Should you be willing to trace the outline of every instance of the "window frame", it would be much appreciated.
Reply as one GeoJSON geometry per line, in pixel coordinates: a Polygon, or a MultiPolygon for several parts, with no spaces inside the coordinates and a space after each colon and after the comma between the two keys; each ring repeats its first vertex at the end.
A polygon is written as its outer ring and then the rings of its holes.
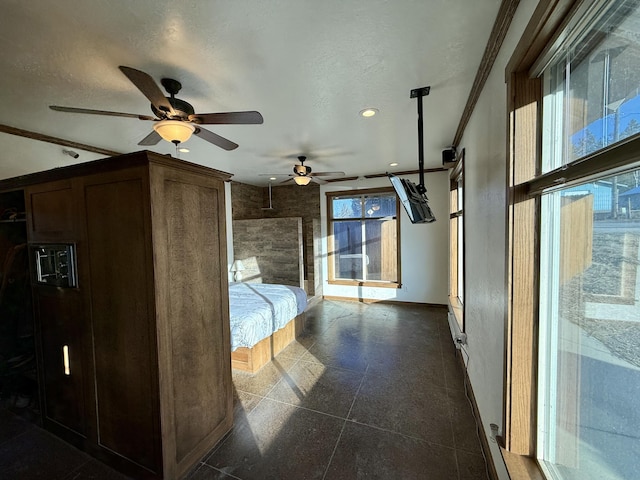
{"type": "Polygon", "coordinates": [[[327,251],[328,283],[332,285],[361,286],[383,288],[402,288],[401,275],[401,237],[400,202],[392,187],[381,187],[366,189],[326,192],[327,210],[327,251]],[[393,194],[395,198],[396,209],[394,217],[396,221],[396,275],[397,281],[368,280],[335,279],[335,264],[334,238],[332,225],[334,221],[332,204],[334,197],[360,197],[375,194],[393,194]]]}
{"type": "Polygon", "coordinates": [[[464,205],[465,201],[464,188],[464,166],[465,148],[459,154],[449,174],[449,303],[450,309],[455,317],[461,332],[465,332],[464,315],[465,273],[465,246],[464,205]],[[462,227],[462,239],[459,230],[460,222],[462,227]],[[460,292],[459,284],[462,284],[462,292],[460,292]]]}
{"type": "Polygon", "coordinates": [[[542,82],[538,75],[567,38],[565,32],[579,23],[591,6],[599,0],[541,0],[522,36],[506,68],[508,129],[507,148],[507,186],[508,192],[507,219],[506,286],[508,294],[505,324],[506,328],[504,411],[504,435],[499,439],[504,460],[512,478],[545,478],[537,461],[537,392],[539,295],[541,212],[541,198],[543,193],[570,186],[606,172],[614,173],[628,169],[639,160],[640,134],[549,172],[541,174],[542,124],[542,82]]]}

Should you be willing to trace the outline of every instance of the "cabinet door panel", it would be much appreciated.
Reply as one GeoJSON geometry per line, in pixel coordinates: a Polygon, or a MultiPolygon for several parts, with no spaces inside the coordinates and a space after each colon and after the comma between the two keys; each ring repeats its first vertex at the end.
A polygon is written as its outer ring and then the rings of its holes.
{"type": "Polygon", "coordinates": [[[152,275],[148,237],[142,179],[133,179],[85,186],[87,238],[91,276],[91,311],[95,364],[98,428],[98,441],[100,445],[154,471],[160,468],[159,456],[157,374],[153,304],[151,287],[152,275]]]}
{"type": "Polygon", "coordinates": [[[66,239],[74,235],[74,208],[73,190],[69,181],[62,181],[43,184],[29,187],[27,193],[29,235],[30,241],[57,241],[61,239],[66,239]]]}
{"type": "Polygon", "coordinates": [[[84,352],[82,346],[83,316],[81,299],[77,291],[60,289],[49,287],[36,287],[34,298],[37,322],[39,327],[42,362],[41,377],[43,381],[42,387],[44,400],[43,413],[46,420],[53,421],[83,435],[85,434],[85,403],[83,391],[84,352]]]}

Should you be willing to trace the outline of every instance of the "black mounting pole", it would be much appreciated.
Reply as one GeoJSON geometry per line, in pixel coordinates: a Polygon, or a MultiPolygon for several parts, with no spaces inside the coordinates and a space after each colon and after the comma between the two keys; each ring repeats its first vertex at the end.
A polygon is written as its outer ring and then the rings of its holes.
{"type": "Polygon", "coordinates": [[[426,193],[426,188],[424,184],[424,162],[423,127],[423,120],[422,97],[430,94],[430,86],[428,86],[411,90],[410,98],[418,98],[417,104],[418,114],[418,142],[419,176],[419,184],[416,186],[420,194],[426,193]]]}

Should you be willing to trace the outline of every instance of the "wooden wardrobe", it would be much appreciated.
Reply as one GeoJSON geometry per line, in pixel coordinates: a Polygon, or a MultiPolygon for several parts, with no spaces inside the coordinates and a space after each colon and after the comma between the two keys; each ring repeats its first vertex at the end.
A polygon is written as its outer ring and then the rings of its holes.
{"type": "Polygon", "coordinates": [[[24,192],[35,326],[42,426],[134,478],[182,478],[232,427],[232,396],[226,246],[224,183],[231,175],[146,151],[0,181],[0,192],[24,192]],[[63,287],[38,281],[38,249],[63,245],[74,257],[73,281],[63,287]]]}

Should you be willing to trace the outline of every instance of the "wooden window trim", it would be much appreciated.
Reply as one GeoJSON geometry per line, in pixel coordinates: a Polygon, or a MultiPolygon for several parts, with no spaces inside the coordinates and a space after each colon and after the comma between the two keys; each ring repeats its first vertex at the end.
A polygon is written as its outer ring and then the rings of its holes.
{"type": "Polygon", "coordinates": [[[460,293],[458,288],[459,282],[460,267],[459,262],[459,249],[462,248],[462,272],[463,291],[462,296],[464,297],[465,288],[464,284],[465,280],[465,266],[464,262],[465,254],[465,246],[464,237],[461,246],[458,240],[459,233],[457,219],[462,216],[462,224],[463,238],[465,234],[465,225],[464,212],[465,196],[463,190],[462,205],[458,205],[458,190],[461,182],[464,190],[464,165],[465,149],[462,150],[457,157],[456,162],[450,171],[449,177],[450,181],[449,201],[449,230],[450,234],[449,249],[449,294],[448,296],[449,310],[455,317],[461,331],[465,331],[464,318],[464,298],[460,298],[460,293]]]}
{"type": "Polygon", "coordinates": [[[396,211],[395,215],[397,228],[397,245],[396,249],[397,253],[396,267],[397,273],[397,282],[382,281],[335,279],[334,262],[334,242],[331,225],[334,220],[333,216],[332,201],[334,197],[347,196],[371,195],[381,193],[386,194],[395,193],[393,187],[379,187],[375,188],[342,191],[326,192],[327,224],[327,256],[328,278],[327,283],[331,285],[360,286],[379,288],[394,288],[398,289],[402,287],[401,264],[401,239],[400,202],[396,195],[396,211]]]}
{"type": "Polygon", "coordinates": [[[351,280],[337,279],[335,280],[329,280],[328,283],[334,285],[340,285],[351,286],[364,287],[387,288],[392,288],[397,289],[402,288],[402,284],[398,282],[372,281],[351,280]]]}
{"type": "Polygon", "coordinates": [[[540,226],[538,198],[529,194],[529,184],[539,171],[541,146],[541,115],[542,83],[540,79],[531,77],[530,72],[535,63],[552,42],[567,20],[584,0],[540,0],[506,68],[508,129],[507,136],[507,185],[508,189],[506,275],[507,300],[505,326],[505,357],[503,458],[512,478],[544,478],[536,461],[537,371],[538,341],[538,308],[539,244],[540,226]]]}
{"type": "Polygon", "coordinates": [[[506,69],[508,104],[507,182],[508,188],[507,237],[508,242],[506,284],[508,292],[505,327],[506,334],[504,436],[501,440],[503,457],[511,478],[544,478],[536,458],[537,414],[538,323],[540,226],[540,194],[584,182],[604,172],[621,173],[635,168],[639,165],[640,135],[636,135],[550,172],[540,175],[541,115],[542,88],[540,79],[531,77],[538,75],[563,37],[565,28],[575,23],[593,2],[586,0],[543,0],[538,5],[506,69]]]}

